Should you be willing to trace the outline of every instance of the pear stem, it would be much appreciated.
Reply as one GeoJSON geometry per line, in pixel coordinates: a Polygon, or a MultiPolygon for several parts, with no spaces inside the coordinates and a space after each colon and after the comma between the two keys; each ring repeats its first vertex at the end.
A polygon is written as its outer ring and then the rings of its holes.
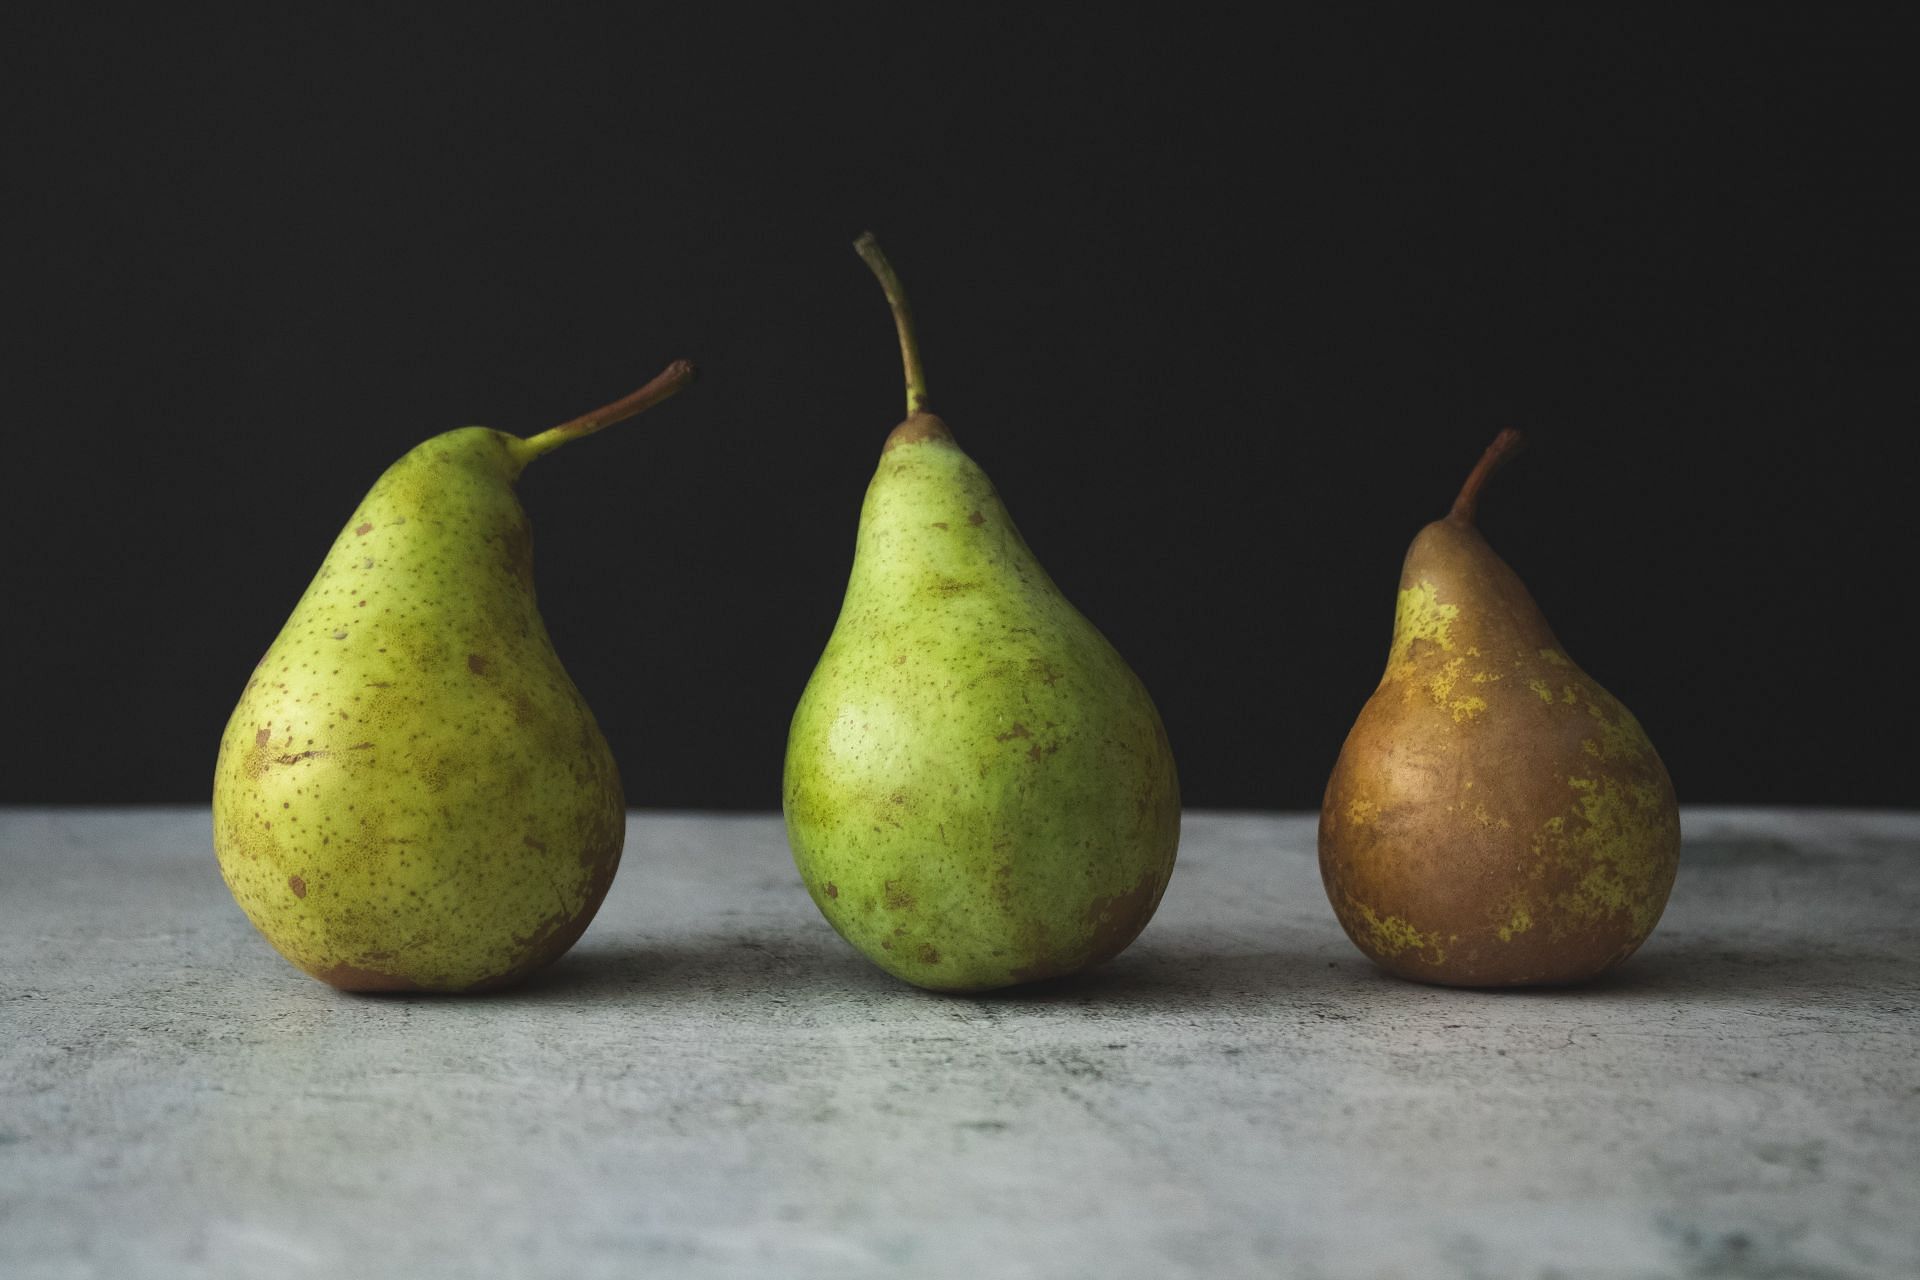
{"type": "Polygon", "coordinates": [[[538,457],[573,440],[592,434],[608,426],[636,415],[671,397],[695,380],[696,368],[689,360],[681,359],[675,361],[661,373],[637,390],[605,406],[523,440],[529,457],[538,457]]]}
{"type": "Polygon", "coordinates": [[[905,375],[909,416],[927,411],[928,399],[927,387],[911,310],[901,281],[871,231],[860,234],[854,243],[855,250],[878,278],[893,314],[899,338],[905,375]]]}
{"type": "Polygon", "coordinates": [[[1501,431],[1487,448],[1463,485],[1447,517],[1450,520],[1471,524],[1474,520],[1481,491],[1492,476],[1502,465],[1521,451],[1525,444],[1525,438],[1519,430],[1509,428],[1501,431]]]}

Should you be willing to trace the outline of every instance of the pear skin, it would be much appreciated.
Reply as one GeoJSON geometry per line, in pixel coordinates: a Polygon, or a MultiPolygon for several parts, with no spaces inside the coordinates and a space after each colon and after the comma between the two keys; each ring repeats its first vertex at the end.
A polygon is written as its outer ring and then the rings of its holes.
{"type": "Polygon", "coordinates": [[[1568,656],[1520,580],[1472,525],[1479,490],[1493,470],[1520,446],[1519,433],[1505,432],[1486,453],[1448,517],[1424,527],[1405,556],[1387,669],[1346,740],[1325,793],[1318,836],[1323,883],[1342,926],[1362,952],[1393,974],[1425,982],[1482,987],[1566,984],[1589,979],[1621,963],[1645,941],[1661,915],[1678,868],[1678,805],[1665,767],[1635,717],[1568,656]]]}
{"type": "MultiPolygon", "coordinates": [[[[792,719],[784,778],[784,812],[795,863],[812,898],[834,928],[884,970],[915,985],[942,991],[982,991],[1069,973],[1117,956],[1146,925],[1170,880],[1181,814],[1177,778],[1164,727],[1143,685],[1099,632],[1068,602],[1029,550],[990,481],[926,405],[903,299],[883,259],[875,266],[896,305],[909,372],[909,415],[889,436],[862,508],[853,567],[839,619],[792,719]]],[[[862,253],[873,263],[879,251],[863,238],[862,253]]]]}
{"type": "Polygon", "coordinates": [[[683,361],[628,399],[528,440],[475,426],[429,438],[389,468],[355,511],[241,695],[221,741],[213,794],[214,845],[224,878],[248,918],[291,963],[322,981],[346,990],[470,991],[510,983],[562,955],[586,928],[613,879],[624,841],[624,799],[617,768],[595,719],[557,657],[535,602],[530,526],[513,485],[533,457],[665,398],[693,377],[683,361]]]}

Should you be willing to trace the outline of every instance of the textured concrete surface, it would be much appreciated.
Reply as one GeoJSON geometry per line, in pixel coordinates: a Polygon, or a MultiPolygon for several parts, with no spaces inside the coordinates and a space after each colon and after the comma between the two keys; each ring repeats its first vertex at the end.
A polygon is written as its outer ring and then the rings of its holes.
{"type": "Polygon", "coordinates": [[[796,880],[777,819],[638,815],[608,904],[580,947],[534,986],[476,999],[344,997],[296,973],[255,935],[217,878],[204,811],[13,812],[0,815],[0,1268],[6,1277],[269,1276],[859,1277],[1604,1276],[1909,1277],[1920,1271],[1920,815],[1690,812],[1674,903],[1647,948],[1615,978],[1588,990],[1497,994],[1414,987],[1372,970],[1340,933],[1319,887],[1309,818],[1193,814],[1163,911],[1134,948],[1097,974],[995,999],[927,996],[874,971],[826,928],[796,880]]]}

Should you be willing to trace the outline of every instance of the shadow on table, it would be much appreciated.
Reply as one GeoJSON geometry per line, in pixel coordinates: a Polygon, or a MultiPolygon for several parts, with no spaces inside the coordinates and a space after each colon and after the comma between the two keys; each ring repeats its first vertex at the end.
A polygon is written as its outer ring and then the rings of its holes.
{"type": "Polygon", "coordinates": [[[1750,1005],[1770,1000],[1798,1004],[1853,992],[1887,992],[1890,978],[1900,975],[1908,987],[1920,982],[1920,958],[1892,948],[1841,940],[1823,943],[1797,939],[1759,940],[1737,943],[1700,939],[1662,940],[1657,932],[1644,949],[1620,968],[1583,989],[1608,998],[1657,999],[1670,1002],[1750,1005]]]}
{"type": "Polygon", "coordinates": [[[1457,989],[1407,982],[1387,975],[1340,942],[1309,938],[1292,947],[1247,950],[1178,934],[1143,940],[1113,961],[1082,973],[983,993],[928,993],[892,978],[835,937],[797,931],[602,942],[580,948],[521,985],[482,998],[503,1003],[793,1003],[900,998],[1008,1010],[1088,1006],[1151,1013],[1288,1006],[1350,1010],[1355,1016],[1457,997],[1522,1001],[1659,1001],[1671,1004],[1802,1004],[1854,992],[1885,991],[1890,977],[1902,975],[1907,986],[1920,982],[1920,960],[1884,946],[1757,940],[1736,944],[1702,938],[1655,939],[1623,967],[1591,983],[1559,988],[1457,989]]]}
{"type": "Polygon", "coordinates": [[[487,998],[501,1002],[730,1001],[802,1000],[899,996],[936,1002],[981,1002],[1004,1008],[1090,1004],[1149,1011],[1322,997],[1359,979],[1371,985],[1372,969],[1357,955],[1331,964],[1324,949],[1213,952],[1195,943],[1176,939],[1154,944],[1143,941],[1113,961],[1083,973],[990,992],[953,994],[923,991],[885,974],[839,939],[792,934],[609,942],[579,949],[526,982],[487,998]]]}
{"type": "Polygon", "coordinates": [[[503,1000],[606,1002],[628,1000],[655,1002],[680,999],[705,1002],[790,996],[806,989],[853,986],[880,986],[890,980],[845,948],[839,951],[790,938],[711,935],[702,937],[611,941],[575,949],[552,967],[496,997],[503,1000]]]}
{"type": "Polygon", "coordinates": [[[1371,968],[1358,955],[1330,963],[1323,947],[1304,947],[1299,950],[1217,950],[1175,938],[1156,944],[1141,943],[1108,964],[1075,974],[972,996],[997,1005],[1039,1007],[1096,1004],[1145,1012],[1167,1012],[1225,1004],[1250,1005],[1321,1000],[1358,984],[1371,985],[1371,968]]]}

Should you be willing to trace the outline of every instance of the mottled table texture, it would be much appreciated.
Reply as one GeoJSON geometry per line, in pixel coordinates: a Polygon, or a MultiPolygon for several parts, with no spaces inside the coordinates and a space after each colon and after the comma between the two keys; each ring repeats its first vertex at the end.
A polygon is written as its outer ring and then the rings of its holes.
{"type": "Polygon", "coordinates": [[[986,999],[930,996],[888,980],[832,935],[797,883],[777,817],[634,814],[623,869],[597,922],[570,956],[531,985],[481,999],[353,997],[327,990],[282,963],[230,902],[210,853],[206,813],[192,810],[10,811],[0,814],[0,1269],[5,1277],[1021,1277],[1616,1276],[1915,1277],[1920,1268],[1920,814],[1690,810],[1680,879],[1661,929],[1618,975],[1584,990],[1496,994],[1411,986],[1374,971],[1342,936],[1321,893],[1310,817],[1193,814],[1161,913],[1129,953],[1092,975],[986,999]]]}

